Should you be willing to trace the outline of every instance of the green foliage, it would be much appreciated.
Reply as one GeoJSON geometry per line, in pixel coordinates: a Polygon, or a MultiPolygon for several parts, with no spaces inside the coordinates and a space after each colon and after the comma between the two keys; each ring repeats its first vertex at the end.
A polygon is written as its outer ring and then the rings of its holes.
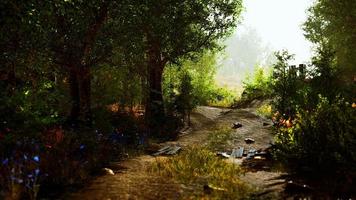
{"type": "MultiPolygon", "coordinates": [[[[196,147],[192,147],[180,153],[180,155],[165,159],[157,159],[150,168],[151,172],[159,174],[161,176],[171,178],[185,184],[194,186],[195,184],[200,187],[195,190],[200,192],[204,185],[209,186],[212,190],[212,194],[209,195],[209,199],[246,199],[253,190],[240,180],[242,172],[241,168],[237,165],[232,163],[227,163],[223,160],[219,158],[212,152],[204,148],[196,147]]],[[[185,194],[190,198],[194,197],[199,198],[203,197],[205,193],[195,192],[195,194],[185,194]]]]}
{"type": "Polygon", "coordinates": [[[267,104],[264,104],[257,108],[256,111],[259,116],[269,119],[271,119],[273,114],[272,111],[272,106],[270,104],[266,103],[267,104]]]}
{"type": "Polygon", "coordinates": [[[237,102],[236,106],[245,106],[252,102],[253,100],[258,99],[266,99],[271,97],[272,89],[271,83],[272,81],[272,77],[271,73],[262,67],[256,66],[255,70],[253,75],[248,75],[243,83],[243,86],[244,90],[241,96],[241,99],[237,102]]]}
{"type": "Polygon", "coordinates": [[[317,0],[309,9],[307,21],[304,24],[305,37],[320,47],[326,47],[331,48],[332,51],[335,51],[336,61],[338,64],[344,81],[351,82],[355,73],[356,58],[356,30],[354,26],[356,18],[356,2],[352,0],[317,0]]]}
{"type": "Polygon", "coordinates": [[[312,171],[321,173],[322,172],[336,173],[345,170],[356,170],[354,164],[356,161],[356,134],[354,126],[356,122],[356,109],[352,108],[350,103],[345,102],[341,97],[332,103],[324,97],[320,97],[319,102],[316,108],[313,112],[300,110],[296,124],[291,128],[282,128],[278,129],[276,137],[276,145],[277,149],[276,154],[279,159],[285,161],[293,170],[308,172],[312,171]]]}
{"type": "MultiPolygon", "coordinates": [[[[205,104],[213,99],[228,96],[226,92],[218,93],[213,80],[215,72],[215,53],[199,54],[208,50],[221,49],[219,41],[228,35],[235,26],[242,9],[242,0],[184,1],[113,1],[99,0],[77,1],[73,0],[37,1],[4,0],[0,2],[0,82],[0,144],[3,137],[14,137],[14,143],[22,137],[33,138],[32,133],[41,133],[45,130],[57,125],[70,126],[74,129],[82,128],[80,123],[73,123],[82,120],[90,121],[89,125],[93,125],[107,131],[113,126],[123,123],[134,125],[137,119],[117,121],[106,109],[109,104],[117,103],[124,108],[146,103],[150,105],[155,99],[151,96],[161,96],[161,74],[167,65],[173,66],[165,91],[167,102],[174,102],[174,108],[185,114],[199,104],[205,104]],[[183,70],[173,70],[181,64],[183,70]],[[91,117],[92,107],[96,116],[91,117]],[[70,114],[69,120],[64,120],[70,114]]],[[[75,136],[76,132],[74,134],[68,133],[62,143],[50,149],[44,148],[45,171],[50,171],[48,180],[55,183],[74,182],[81,182],[92,168],[99,167],[99,162],[107,162],[98,157],[107,158],[99,149],[103,148],[108,151],[116,149],[104,144],[93,134],[75,136]],[[81,142],[87,147],[84,158],[88,160],[88,165],[77,159],[78,147],[81,142]]],[[[164,129],[164,133],[177,128],[179,122],[173,118],[158,119],[157,126],[164,129]]],[[[153,109],[157,111],[163,110],[161,104],[153,109]]],[[[9,147],[8,152],[16,147],[9,147]]]]}
{"type": "Polygon", "coordinates": [[[233,90],[230,89],[225,87],[221,87],[215,86],[212,90],[212,96],[210,100],[208,101],[207,105],[212,106],[223,107],[227,108],[232,106],[236,103],[238,94],[237,91],[233,90]]]}
{"type": "Polygon", "coordinates": [[[118,103],[121,107],[128,106],[133,106],[141,104],[144,97],[142,85],[141,80],[141,76],[133,70],[126,68],[114,68],[111,66],[106,65],[99,68],[94,69],[93,73],[92,84],[92,92],[93,104],[97,107],[103,107],[111,104],[118,103]]]}
{"type": "Polygon", "coordinates": [[[163,88],[166,107],[168,111],[176,109],[179,106],[186,104],[192,109],[198,105],[204,105],[228,107],[232,105],[235,102],[236,98],[235,92],[225,88],[218,87],[215,82],[216,66],[216,60],[217,52],[205,52],[195,59],[182,61],[181,65],[177,66],[173,65],[166,67],[164,74],[164,81],[163,88]],[[190,100],[183,103],[181,95],[186,96],[185,100],[190,100]],[[182,93],[184,87],[188,87],[190,90],[185,89],[187,94],[182,93]]]}
{"type": "Polygon", "coordinates": [[[275,96],[273,103],[274,109],[281,113],[285,119],[287,119],[294,116],[296,112],[297,103],[300,98],[299,96],[298,89],[301,89],[299,82],[299,79],[297,75],[297,70],[295,66],[290,66],[288,62],[293,59],[293,55],[288,54],[288,51],[276,52],[277,62],[273,67],[273,76],[272,91],[275,96]]]}
{"type": "Polygon", "coordinates": [[[355,129],[353,125],[355,122],[355,110],[351,105],[354,99],[354,94],[346,91],[350,91],[347,85],[340,84],[340,71],[337,63],[334,62],[334,53],[328,49],[319,49],[318,53],[313,59],[313,64],[304,70],[305,74],[300,73],[296,76],[295,68],[288,66],[288,60],[290,57],[286,52],[278,57],[279,62],[275,66],[276,71],[274,82],[274,92],[277,96],[274,99],[274,112],[278,112],[274,119],[278,125],[276,128],[276,157],[298,172],[329,173],[341,173],[346,170],[354,171],[355,156],[354,152],[356,147],[355,129]]]}
{"type": "Polygon", "coordinates": [[[181,79],[181,84],[179,88],[178,93],[176,100],[176,104],[178,113],[180,113],[184,116],[188,116],[188,123],[190,123],[190,121],[189,120],[191,111],[197,106],[196,102],[195,97],[193,94],[193,89],[191,77],[189,73],[187,72],[183,72],[181,79]]]}

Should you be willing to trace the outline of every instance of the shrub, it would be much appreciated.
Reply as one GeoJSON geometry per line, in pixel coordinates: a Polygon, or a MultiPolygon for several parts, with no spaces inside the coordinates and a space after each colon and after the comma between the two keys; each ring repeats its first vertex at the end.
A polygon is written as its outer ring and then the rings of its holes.
{"type": "Polygon", "coordinates": [[[332,104],[325,98],[320,97],[320,102],[314,112],[300,110],[295,121],[296,124],[290,128],[283,127],[277,130],[276,141],[276,149],[275,153],[276,157],[297,171],[328,172],[330,173],[341,172],[346,169],[355,171],[356,155],[356,130],[354,126],[356,122],[356,109],[352,108],[351,104],[340,98],[332,104]]]}
{"type": "Polygon", "coordinates": [[[120,140],[116,140],[120,135],[115,133],[111,134],[103,134],[98,131],[81,129],[80,131],[64,130],[59,127],[53,127],[40,134],[34,135],[27,135],[12,133],[7,133],[0,141],[0,161],[2,165],[0,165],[0,195],[6,193],[5,197],[20,198],[27,199],[36,199],[37,194],[47,196],[47,189],[51,186],[55,186],[55,192],[59,195],[65,187],[82,184],[90,178],[91,174],[102,167],[114,158],[118,158],[122,152],[125,144],[120,140]]]}
{"type": "Polygon", "coordinates": [[[251,76],[247,76],[243,83],[244,90],[242,93],[241,98],[238,103],[237,101],[237,106],[238,106],[242,107],[247,105],[256,99],[266,99],[271,97],[271,92],[272,94],[271,87],[271,79],[272,77],[270,72],[266,72],[266,70],[262,67],[257,66],[255,69],[254,73],[251,78],[251,76]]]}
{"type": "Polygon", "coordinates": [[[256,111],[258,115],[265,118],[270,119],[272,118],[272,106],[269,104],[263,104],[263,105],[257,108],[256,111]]]}
{"type": "Polygon", "coordinates": [[[233,90],[227,89],[229,88],[216,87],[211,91],[212,95],[211,99],[208,101],[207,105],[211,106],[224,107],[230,107],[237,103],[237,92],[233,90]]]}

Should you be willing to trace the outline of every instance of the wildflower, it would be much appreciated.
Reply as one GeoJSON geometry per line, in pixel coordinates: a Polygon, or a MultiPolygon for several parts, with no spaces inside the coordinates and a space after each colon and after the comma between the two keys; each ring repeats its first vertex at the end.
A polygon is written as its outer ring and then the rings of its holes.
{"type": "Polygon", "coordinates": [[[40,169],[38,167],[35,171],[35,175],[38,176],[40,172],[40,169]]]}
{"type": "Polygon", "coordinates": [[[80,146],[80,150],[83,150],[85,147],[85,145],[83,144],[81,145],[80,146]]]}
{"type": "Polygon", "coordinates": [[[41,161],[40,160],[40,157],[37,155],[33,157],[33,160],[37,162],[41,161]]]}
{"type": "Polygon", "coordinates": [[[7,157],[6,160],[5,158],[2,162],[3,165],[7,165],[9,161],[7,157]]]}

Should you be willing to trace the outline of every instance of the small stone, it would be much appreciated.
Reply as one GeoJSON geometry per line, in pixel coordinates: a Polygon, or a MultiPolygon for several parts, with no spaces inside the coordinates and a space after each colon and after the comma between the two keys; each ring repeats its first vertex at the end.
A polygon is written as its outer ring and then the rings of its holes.
{"type": "Polygon", "coordinates": [[[233,130],[234,129],[241,128],[242,126],[242,124],[238,122],[234,122],[232,125],[233,130]]]}
{"type": "Polygon", "coordinates": [[[108,175],[115,175],[115,173],[113,172],[114,171],[108,168],[104,168],[102,169],[105,174],[108,175]]]}
{"type": "Polygon", "coordinates": [[[255,142],[255,140],[251,138],[247,138],[244,140],[246,143],[247,144],[251,144],[255,142]]]}
{"type": "Polygon", "coordinates": [[[264,122],[263,121],[263,126],[269,126],[271,124],[264,122]]]}

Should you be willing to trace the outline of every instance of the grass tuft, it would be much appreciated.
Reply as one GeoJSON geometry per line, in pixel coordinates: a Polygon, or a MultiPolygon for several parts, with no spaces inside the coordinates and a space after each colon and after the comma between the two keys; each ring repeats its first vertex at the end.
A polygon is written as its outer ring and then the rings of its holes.
{"type": "Polygon", "coordinates": [[[230,128],[224,127],[220,128],[219,128],[209,133],[208,138],[207,137],[208,141],[207,148],[213,151],[220,151],[224,150],[225,145],[226,147],[227,142],[233,139],[232,133],[232,129],[229,127],[230,128]]]}
{"type": "Polygon", "coordinates": [[[193,187],[193,193],[187,194],[190,199],[194,197],[198,199],[203,197],[209,199],[246,199],[252,191],[247,185],[240,180],[240,176],[243,172],[239,166],[235,164],[229,163],[218,157],[213,152],[206,148],[202,147],[198,147],[194,146],[187,149],[180,154],[176,156],[168,158],[157,158],[157,161],[150,167],[150,171],[164,177],[173,179],[190,187],[193,187]],[[209,194],[207,197],[206,190],[204,194],[203,186],[210,188],[209,194]]]}

